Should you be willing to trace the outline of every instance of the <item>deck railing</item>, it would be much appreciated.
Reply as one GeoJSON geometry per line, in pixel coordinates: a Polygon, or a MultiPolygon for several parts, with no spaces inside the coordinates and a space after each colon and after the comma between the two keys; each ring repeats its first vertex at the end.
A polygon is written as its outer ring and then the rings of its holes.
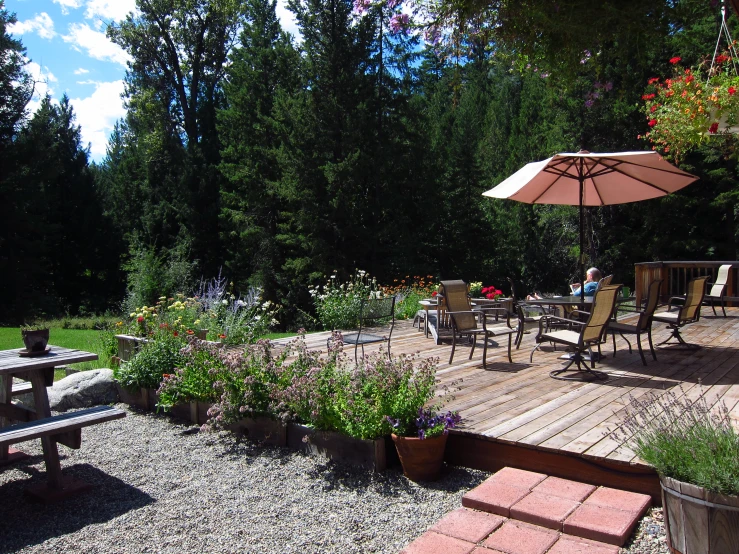
{"type": "Polygon", "coordinates": [[[739,288],[739,261],[663,261],[661,262],[645,262],[635,264],[635,294],[637,305],[646,299],[649,284],[655,279],[663,279],[660,293],[661,301],[666,301],[672,296],[680,296],[685,295],[688,282],[693,278],[705,275],[709,275],[709,282],[714,282],[718,269],[722,265],[731,265],[725,296],[730,297],[735,297],[739,288]]]}

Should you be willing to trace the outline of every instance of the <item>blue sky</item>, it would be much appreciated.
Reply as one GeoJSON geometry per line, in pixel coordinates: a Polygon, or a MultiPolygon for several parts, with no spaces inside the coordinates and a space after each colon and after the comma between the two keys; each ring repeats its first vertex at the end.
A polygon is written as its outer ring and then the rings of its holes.
{"type": "MultiPolygon", "coordinates": [[[[29,106],[31,112],[35,111],[41,98],[48,92],[57,101],[65,92],[70,99],[81,128],[83,144],[90,144],[92,160],[99,161],[105,156],[107,141],[115,122],[126,114],[121,97],[128,54],[106,38],[105,31],[107,25],[125,18],[126,14],[135,9],[135,0],[6,0],[5,7],[10,13],[15,12],[19,22],[8,30],[13,36],[22,40],[29,59],[27,70],[35,77],[37,94],[29,106]]],[[[286,30],[295,33],[294,18],[284,7],[284,0],[279,0],[278,13],[286,30]]]]}

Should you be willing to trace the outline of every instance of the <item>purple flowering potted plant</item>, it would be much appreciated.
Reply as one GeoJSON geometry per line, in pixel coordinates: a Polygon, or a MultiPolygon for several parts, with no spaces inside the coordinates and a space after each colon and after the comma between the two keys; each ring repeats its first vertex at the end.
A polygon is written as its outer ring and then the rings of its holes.
{"type": "Polygon", "coordinates": [[[387,420],[393,429],[392,438],[395,444],[403,469],[404,475],[412,481],[431,481],[436,480],[440,477],[448,431],[460,423],[461,417],[458,412],[438,413],[435,407],[429,408],[419,407],[415,418],[393,418],[388,415],[387,420]]]}

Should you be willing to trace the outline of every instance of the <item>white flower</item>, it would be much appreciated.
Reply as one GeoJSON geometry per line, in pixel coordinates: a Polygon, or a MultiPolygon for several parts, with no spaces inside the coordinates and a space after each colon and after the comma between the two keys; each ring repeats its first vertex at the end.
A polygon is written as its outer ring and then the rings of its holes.
{"type": "Polygon", "coordinates": [[[267,300],[262,304],[262,308],[266,310],[267,309],[271,306],[271,301],[267,300]]]}
{"type": "Polygon", "coordinates": [[[221,301],[221,304],[224,305],[228,305],[228,300],[225,299],[221,301]]]}
{"type": "Polygon", "coordinates": [[[336,277],[336,275],[332,275],[331,274],[330,279],[335,279],[336,277]]]}

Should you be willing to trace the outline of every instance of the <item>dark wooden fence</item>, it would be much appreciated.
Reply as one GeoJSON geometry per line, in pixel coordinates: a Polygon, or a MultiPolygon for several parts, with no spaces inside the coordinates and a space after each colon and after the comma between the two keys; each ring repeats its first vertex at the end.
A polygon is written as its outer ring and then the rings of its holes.
{"type": "Polygon", "coordinates": [[[664,261],[660,262],[644,262],[635,264],[635,294],[637,305],[645,300],[649,285],[655,279],[663,279],[661,290],[661,300],[666,302],[671,296],[681,296],[686,293],[687,283],[692,279],[699,276],[709,275],[709,282],[713,282],[720,266],[725,265],[731,265],[728,284],[725,296],[733,298],[734,302],[739,301],[736,297],[739,286],[739,261],[664,261]]]}

